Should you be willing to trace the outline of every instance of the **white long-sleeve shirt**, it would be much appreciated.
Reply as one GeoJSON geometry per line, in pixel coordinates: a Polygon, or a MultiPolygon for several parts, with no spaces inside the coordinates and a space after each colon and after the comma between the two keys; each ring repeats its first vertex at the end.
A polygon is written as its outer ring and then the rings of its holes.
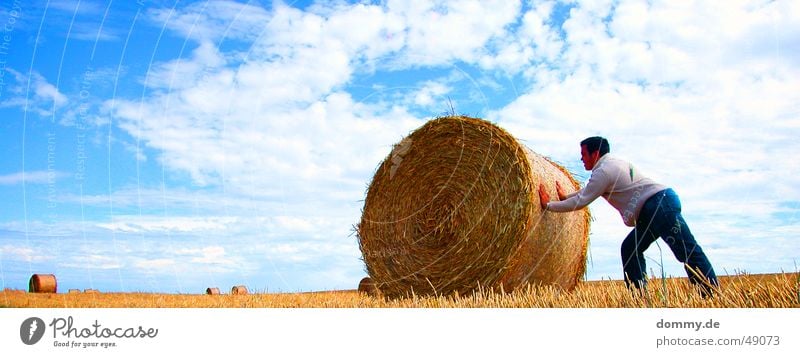
{"type": "Polygon", "coordinates": [[[599,197],[604,197],[613,207],[619,211],[625,224],[631,227],[635,226],[636,220],[642,207],[646,200],[656,193],[668,188],[644,176],[631,163],[605,153],[597,162],[593,168],[589,180],[584,188],[569,195],[566,200],[549,202],[546,209],[557,212],[567,212],[582,209],[599,197]]]}

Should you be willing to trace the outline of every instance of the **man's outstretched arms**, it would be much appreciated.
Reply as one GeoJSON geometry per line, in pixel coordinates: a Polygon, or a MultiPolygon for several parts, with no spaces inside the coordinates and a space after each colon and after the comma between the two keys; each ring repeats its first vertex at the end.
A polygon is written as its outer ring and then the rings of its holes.
{"type": "MultiPolygon", "coordinates": [[[[543,210],[547,210],[547,205],[550,201],[550,197],[545,188],[543,184],[540,183],[539,190],[539,194],[541,205],[543,210]]],[[[557,180],[556,183],[556,189],[559,202],[564,200],[571,196],[565,193],[563,188],[557,180]]]]}

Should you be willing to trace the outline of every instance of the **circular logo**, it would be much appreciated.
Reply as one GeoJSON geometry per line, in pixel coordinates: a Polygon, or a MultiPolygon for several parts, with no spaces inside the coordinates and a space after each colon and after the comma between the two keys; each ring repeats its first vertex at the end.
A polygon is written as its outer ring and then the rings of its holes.
{"type": "Polygon", "coordinates": [[[44,334],[45,330],[45,324],[43,320],[37,317],[32,317],[23,321],[20,327],[20,337],[23,343],[27,345],[33,345],[40,341],[44,334]]]}

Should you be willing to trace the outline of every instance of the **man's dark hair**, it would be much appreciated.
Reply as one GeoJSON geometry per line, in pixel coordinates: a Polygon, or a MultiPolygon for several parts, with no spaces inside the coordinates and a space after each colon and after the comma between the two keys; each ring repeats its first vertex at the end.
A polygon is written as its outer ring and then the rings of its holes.
{"type": "Polygon", "coordinates": [[[586,146],[588,152],[591,154],[599,150],[601,157],[606,154],[610,152],[610,146],[609,142],[605,138],[598,136],[593,136],[595,137],[590,137],[583,140],[580,144],[582,146],[586,146]]]}

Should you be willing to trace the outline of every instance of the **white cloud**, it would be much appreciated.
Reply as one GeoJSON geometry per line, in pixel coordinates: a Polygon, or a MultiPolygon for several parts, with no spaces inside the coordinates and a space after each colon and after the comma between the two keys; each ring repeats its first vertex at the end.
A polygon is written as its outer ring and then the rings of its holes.
{"type": "Polygon", "coordinates": [[[521,23],[515,31],[511,31],[493,40],[492,45],[496,47],[495,51],[488,51],[484,53],[479,62],[483,68],[497,70],[513,74],[526,70],[532,65],[539,63],[553,63],[558,60],[565,42],[560,38],[557,28],[553,27],[551,19],[555,1],[542,1],[536,3],[521,16],[521,23]]]}
{"type": "Polygon", "coordinates": [[[3,260],[10,261],[37,262],[54,261],[54,257],[42,251],[36,249],[17,246],[18,245],[5,245],[0,248],[0,256],[3,260]]]}
{"type": "Polygon", "coordinates": [[[23,183],[30,184],[44,184],[53,183],[62,178],[68,176],[68,174],[60,171],[32,171],[28,172],[20,172],[2,175],[0,175],[0,185],[15,185],[23,183]]]}
{"type": "Polygon", "coordinates": [[[93,42],[98,41],[119,41],[120,37],[116,31],[108,28],[102,28],[97,24],[79,23],[81,24],[75,24],[70,35],[70,39],[89,41],[93,42]]]}
{"type": "Polygon", "coordinates": [[[307,232],[315,230],[313,224],[306,219],[298,217],[279,216],[275,218],[276,223],[284,230],[292,231],[307,232]]]}
{"type": "Polygon", "coordinates": [[[389,12],[399,14],[407,24],[406,55],[409,62],[415,65],[446,65],[456,61],[475,62],[491,39],[503,35],[507,27],[515,21],[520,9],[520,3],[516,1],[465,1],[455,2],[439,1],[435,2],[425,1],[398,1],[388,1],[387,7],[389,12]]]}
{"type": "Polygon", "coordinates": [[[114,216],[111,223],[94,223],[97,227],[119,232],[128,233],[155,232],[171,232],[176,233],[197,232],[224,231],[231,225],[237,223],[237,218],[233,217],[177,217],[173,216],[167,217],[145,216],[119,216],[114,216]]]}
{"type": "MultiPolygon", "coordinates": [[[[46,78],[36,71],[31,71],[27,76],[9,67],[2,68],[13,76],[13,80],[7,88],[8,91],[14,95],[0,103],[0,108],[5,107],[18,107],[22,109],[36,113],[42,116],[47,116],[54,115],[55,111],[68,103],[67,96],[62,93],[52,84],[48,82],[46,78]]],[[[3,76],[7,79],[12,77],[3,76]]]]}
{"type": "MultiPolygon", "coordinates": [[[[759,183],[769,186],[767,179],[788,168],[774,166],[768,158],[788,155],[793,150],[784,130],[770,130],[771,126],[784,124],[796,115],[797,87],[798,70],[781,59],[768,56],[756,61],[730,59],[722,55],[735,53],[743,44],[744,34],[762,30],[761,18],[772,16],[777,9],[771,7],[757,8],[746,14],[740,9],[734,11],[733,18],[746,17],[735,26],[708,26],[697,32],[693,28],[707,25],[706,18],[717,10],[710,3],[697,4],[698,9],[651,8],[637,2],[625,2],[615,8],[614,16],[606,26],[602,19],[611,12],[611,7],[575,8],[564,27],[568,44],[563,55],[567,60],[558,70],[560,75],[553,76],[546,72],[533,91],[520,96],[514,102],[490,116],[537,144],[535,148],[564,160],[576,158],[577,142],[584,137],[597,134],[608,136],[617,152],[629,157],[655,175],[669,179],[681,186],[701,172],[716,176],[716,182],[739,169],[752,169],[762,173],[759,183]],[[664,16],[675,12],[687,13],[683,16],[664,16]],[[768,60],[772,65],[764,66],[760,60],[768,60]]],[[[786,20],[775,18],[781,30],[796,34],[797,26],[786,20]]],[[[745,177],[734,174],[729,181],[741,180],[745,177]]],[[[698,180],[697,189],[710,187],[698,180]]],[[[672,6],[671,2],[652,6],[672,6]]]]}
{"type": "Polygon", "coordinates": [[[436,82],[426,82],[422,88],[418,90],[414,96],[414,104],[423,107],[431,107],[441,105],[441,98],[452,90],[444,84],[436,82]]]}
{"type": "Polygon", "coordinates": [[[233,266],[237,265],[235,260],[227,256],[225,248],[220,246],[207,246],[202,248],[185,248],[177,250],[175,254],[179,256],[186,256],[190,257],[190,262],[192,263],[216,265],[220,265],[233,266]]]}
{"type": "Polygon", "coordinates": [[[260,34],[263,24],[269,20],[269,13],[261,7],[229,1],[206,1],[191,4],[181,9],[175,8],[154,8],[148,12],[151,19],[160,25],[176,31],[186,37],[201,41],[244,40],[255,38],[260,34]]]}
{"type": "Polygon", "coordinates": [[[173,267],[177,264],[173,259],[168,259],[162,258],[160,259],[151,259],[143,260],[136,262],[134,266],[137,268],[145,270],[158,270],[173,267]]]}
{"type": "Polygon", "coordinates": [[[32,83],[35,99],[50,102],[52,102],[55,107],[59,107],[63,105],[67,102],[66,96],[60,92],[56,87],[49,83],[38,73],[33,73],[34,78],[32,83]]]}
{"type": "Polygon", "coordinates": [[[114,257],[97,254],[87,254],[89,255],[84,255],[72,257],[70,261],[59,263],[59,267],[80,269],[81,270],[105,270],[120,269],[125,267],[124,260],[114,257]]]}
{"type": "Polygon", "coordinates": [[[71,14],[76,13],[88,15],[97,15],[103,13],[103,7],[99,4],[85,1],[67,0],[56,0],[48,2],[48,8],[57,10],[67,12],[71,14]]]}
{"type": "MultiPolygon", "coordinates": [[[[171,11],[155,11],[152,16],[200,42],[190,57],[155,65],[144,81],[157,94],[142,101],[117,100],[107,103],[110,113],[121,120],[121,127],[162,153],[161,159],[169,168],[190,173],[195,182],[205,185],[231,180],[231,188],[257,185],[261,189],[274,189],[277,181],[297,182],[293,187],[330,178],[348,178],[345,188],[363,179],[388,152],[390,144],[422,122],[401,108],[356,103],[349,94],[338,89],[350,81],[355,70],[370,70],[374,59],[391,54],[401,54],[385,61],[417,65],[432,62],[443,64],[464,56],[475,58],[489,39],[503,33],[518,11],[519,3],[499,2],[471,2],[460,5],[392,2],[383,7],[358,4],[353,6],[315,5],[307,12],[277,3],[269,13],[226,2],[217,2],[171,11]],[[256,22],[265,25],[257,37],[249,36],[252,31],[234,31],[234,38],[253,41],[245,53],[222,53],[212,43],[210,33],[217,33],[221,28],[246,27],[256,22]],[[260,16],[242,19],[242,12],[251,12],[260,16]]],[[[423,88],[414,99],[417,104],[434,105],[435,96],[445,94],[447,88],[431,84],[423,88]]],[[[342,182],[337,180],[326,184],[342,187],[342,182]]]]}
{"type": "Polygon", "coordinates": [[[253,249],[259,252],[261,256],[273,262],[308,263],[325,260],[335,257],[339,258],[345,256],[351,257],[355,263],[360,254],[356,245],[342,243],[341,241],[332,240],[328,242],[320,241],[297,241],[286,243],[260,244],[253,247],[253,249]]]}

